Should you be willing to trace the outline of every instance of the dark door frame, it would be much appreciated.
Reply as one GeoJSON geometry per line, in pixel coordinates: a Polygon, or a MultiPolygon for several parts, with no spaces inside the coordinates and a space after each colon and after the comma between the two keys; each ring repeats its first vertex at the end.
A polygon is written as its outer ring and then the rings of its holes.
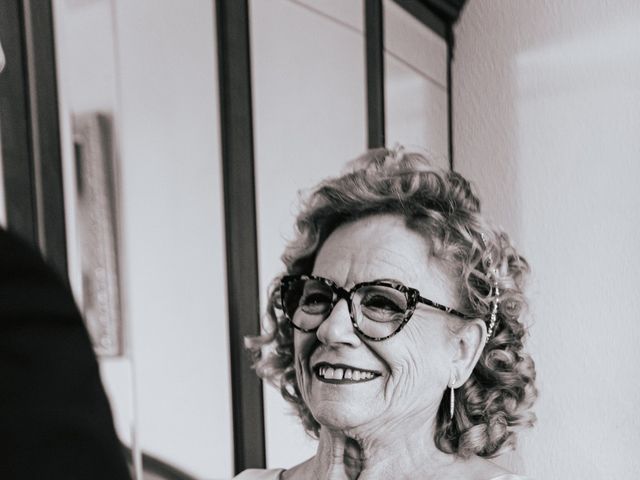
{"type": "Polygon", "coordinates": [[[7,228],[39,248],[46,259],[63,278],[67,279],[67,260],[59,126],[56,69],[51,1],[3,0],[0,4],[0,34],[6,57],[6,67],[0,74],[0,125],[2,137],[2,161],[7,221],[7,228]]]}
{"type": "Polygon", "coordinates": [[[226,245],[229,324],[229,339],[233,420],[234,454],[235,474],[247,468],[264,468],[266,460],[262,384],[251,367],[252,361],[243,347],[245,336],[260,334],[260,320],[254,167],[249,11],[248,0],[222,0],[216,2],[219,88],[226,245]]]}

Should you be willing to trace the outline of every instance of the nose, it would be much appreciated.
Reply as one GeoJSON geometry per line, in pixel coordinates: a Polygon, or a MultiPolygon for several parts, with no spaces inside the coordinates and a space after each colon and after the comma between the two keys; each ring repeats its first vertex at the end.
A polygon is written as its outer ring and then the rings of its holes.
{"type": "Polygon", "coordinates": [[[356,347],[362,343],[355,330],[352,324],[347,301],[341,298],[334,306],[328,317],[322,322],[316,333],[319,340],[324,344],[328,346],[346,345],[356,347]]]}

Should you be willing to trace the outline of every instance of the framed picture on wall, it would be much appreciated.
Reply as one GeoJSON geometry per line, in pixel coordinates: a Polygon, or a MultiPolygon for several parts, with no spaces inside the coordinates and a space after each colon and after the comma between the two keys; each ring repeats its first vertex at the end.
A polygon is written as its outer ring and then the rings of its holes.
{"type": "Polygon", "coordinates": [[[73,130],[75,183],[76,228],[81,284],[80,304],[97,356],[119,356],[123,354],[123,332],[118,261],[114,138],[113,131],[113,114],[95,111],[73,115],[73,130]]]}

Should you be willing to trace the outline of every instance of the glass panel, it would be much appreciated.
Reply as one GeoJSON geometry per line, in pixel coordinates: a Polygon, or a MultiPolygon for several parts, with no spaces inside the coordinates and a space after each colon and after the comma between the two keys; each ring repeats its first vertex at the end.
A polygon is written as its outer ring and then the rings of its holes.
{"type": "MultiPolygon", "coordinates": [[[[71,279],[77,293],[83,287],[78,270],[78,177],[79,153],[72,147],[78,143],[78,118],[97,113],[111,116],[113,137],[98,137],[98,145],[108,142],[119,155],[114,199],[118,205],[119,249],[123,291],[122,315],[127,322],[124,357],[100,357],[102,377],[112,402],[117,430],[126,445],[138,438],[143,451],[198,478],[230,478],[233,473],[225,259],[217,87],[215,9],[210,1],[190,2],[147,0],[124,2],[112,0],[54,0],[60,104],[71,279]]],[[[95,175],[85,175],[95,182],[95,175]]]]}
{"type": "Polygon", "coordinates": [[[122,309],[117,245],[116,182],[115,173],[117,153],[115,131],[117,108],[117,74],[113,16],[111,1],[55,0],[53,4],[56,50],[62,158],[69,275],[72,289],[86,322],[100,362],[101,374],[111,402],[118,434],[125,444],[132,447],[136,478],[140,479],[140,456],[135,405],[134,367],[130,353],[123,347],[128,338],[122,309]]]}
{"type": "Polygon", "coordinates": [[[447,49],[445,41],[391,0],[384,0],[385,86],[386,144],[391,147],[399,143],[413,150],[426,151],[438,166],[448,169],[448,126],[446,73],[447,65],[447,49]]]}
{"type": "MultiPolygon", "coordinates": [[[[260,280],[263,292],[262,305],[265,305],[266,288],[283,267],[279,260],[287,240],[292,237],[298,191],[312,186],[327,176],[337,174],[347,161],[362,153],[366,147],[366,125],[364,43],[362,32],[363,5],[361,1],[353,1],[350,7],[343,10],[338,3],[326,4],[319,12],[317,2],[265,1],[250,2],[250,16],[254,102],[255,148],[260,280]]],[[[315,453],[315,445],[304,432],[299,422],[274,388],[265,387],[265,409],[267,464],[276,467],[287,467],[302,461],[315,453]]]]}

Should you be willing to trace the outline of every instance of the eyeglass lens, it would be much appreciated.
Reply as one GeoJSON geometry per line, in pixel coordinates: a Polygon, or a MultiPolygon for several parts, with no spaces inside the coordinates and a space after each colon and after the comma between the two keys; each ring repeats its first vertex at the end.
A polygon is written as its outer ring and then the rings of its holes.
{"type": "MultiPolygon", "coordinates": [[[[378,338],[387,337],[400,328],[405,319],[408,306],[408,301],[405,293],[388,286],[380,285],[365,285],[360,287],[353,293],[350,305],[350,314],[352,319],[363,333],[368,336],[378,338]]],[[[329,316],[333,307],[338,300],[338,296],[329,285],[319,280],[299,278],[289,282],[283,290],[283,307],[287,316],[295,326],[304,330],[315,330],[329,316]]]]}

